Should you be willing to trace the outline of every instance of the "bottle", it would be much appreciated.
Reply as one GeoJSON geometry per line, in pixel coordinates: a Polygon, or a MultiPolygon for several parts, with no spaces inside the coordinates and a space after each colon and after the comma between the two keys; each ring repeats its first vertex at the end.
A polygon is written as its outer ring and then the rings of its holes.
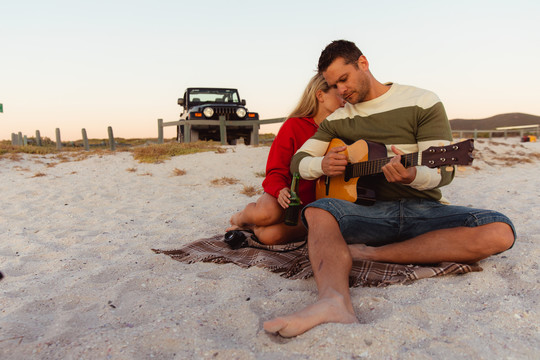
{"type": "Polygon", "coordinates": [[[290,195],[291,193],[289,207],[285,211],[285,217],[284,224],[291,226],[296,226],[298,222],[299,213],[301,208],[301,204],[300,199],[298,196],[298,187],[300,178],[299,173],[294,172],[293,177],[292,181],[290,195]]]}

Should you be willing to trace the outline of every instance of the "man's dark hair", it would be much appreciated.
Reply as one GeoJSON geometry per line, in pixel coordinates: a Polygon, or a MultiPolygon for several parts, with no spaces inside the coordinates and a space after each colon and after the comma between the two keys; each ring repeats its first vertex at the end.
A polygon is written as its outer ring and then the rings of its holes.
{"type": "Polygon", "coordinates": [[[354,64],[355,67],[358,67],[357,60],[363,55],[359,48],[351,41],[343,40],[335,40],[328,45],[321,53],[318,64],[318,72],[321,73],[327,70],[327,69],[333,61],[340,57],[344,59],[346,64],[354,64]]]}

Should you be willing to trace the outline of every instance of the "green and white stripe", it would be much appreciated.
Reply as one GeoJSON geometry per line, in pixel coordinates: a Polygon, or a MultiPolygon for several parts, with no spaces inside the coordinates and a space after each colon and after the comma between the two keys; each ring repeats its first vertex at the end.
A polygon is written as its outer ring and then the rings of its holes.
{"type": "MultiPolygon", "coordinates": [[[[321,165],[322,159],[327,150],[329,142],[334,138],[339,138],[349,145],[361,139],[382,143],[387,147],[388,156],[393,156],[390,145],[394,145],[406,153],[421,152],[431,146],[440,146],[449,144],[453,138],[444,107],[437,96],[432,92],[414,87],[390,83],[390,88],[386,93],[376,99],[356,104],[349,104],[339,109],[322,122],[317,133],[300,148],[293,158],[290,171],[299,171],[302,177],[308,179],[315,179],[323,175],[321,165]]],[[[390,184],[382,180],[376,190],[378,198],[388,200],[410,197],[430,198],[444,202],[439,187],[451,183],[455,170],[444,169],[440,171],[422,166],[418,166],[416,179],[407,186],[399,184],[390,184]]]]}

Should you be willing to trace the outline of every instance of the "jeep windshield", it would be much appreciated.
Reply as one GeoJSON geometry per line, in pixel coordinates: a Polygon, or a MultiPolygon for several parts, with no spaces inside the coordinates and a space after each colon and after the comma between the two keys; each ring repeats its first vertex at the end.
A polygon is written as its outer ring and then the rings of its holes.
{"type": "Polygon", "coordinates": [[[189,103],[241,103],[236,89],[191,89],[189,92],[189,103]]]}

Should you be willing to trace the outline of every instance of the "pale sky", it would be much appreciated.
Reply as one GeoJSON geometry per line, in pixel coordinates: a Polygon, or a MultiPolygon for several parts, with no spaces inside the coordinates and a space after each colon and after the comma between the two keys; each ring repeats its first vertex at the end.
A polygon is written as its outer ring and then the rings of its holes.
{"type": "MultiPolygon", "coordinates": [[[[30,137],[39,129],[42,135],[54,139],[56,128],[61,128],[62,140],[81,139],[81,129],[86,128],[89,138],[107,138],[107,126],[112,126],[116,138],[157,137],[157,118],[175,122],[182,109],[176,103],[186,87],[237,87],[249,110],[259,112],[261,120],[286,116],[298,100],[308,80],[314,73],[321,50],[334,39],[353,40],[367,57],[372,73],[379,81],[413,85],[434,91],[442,100],[450,118],[484,118],[502,113],[519,112],[540,115],[540,0],[488,1],[381,0],[377,1],[302,1],[286,0],[257,1],[109,0],[80,1],[74,0],[0,0],[0,101],[5,109],[0,115],[0,139],[11,139],[11,133],[21,132],[30,137]]],[[[173,137],[176,131],[171,127],[165,129],[165,137],[173,137]]],[[[263,127],[263,132],[276,132],[277,128],[263,127]]]]}

